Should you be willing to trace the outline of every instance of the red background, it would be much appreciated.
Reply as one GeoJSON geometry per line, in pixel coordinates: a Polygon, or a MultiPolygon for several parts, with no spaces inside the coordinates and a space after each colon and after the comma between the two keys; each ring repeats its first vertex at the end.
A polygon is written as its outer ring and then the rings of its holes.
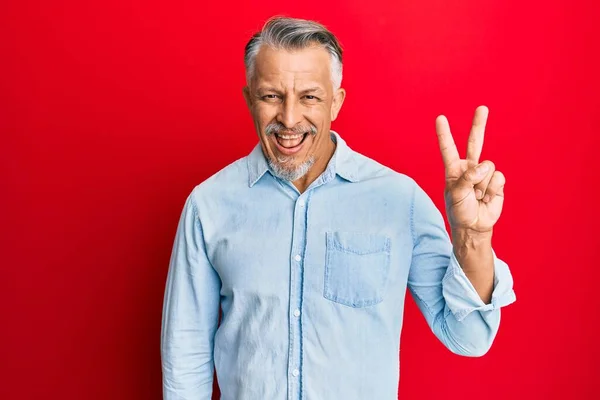
{"type": "Polygon", "coordinates": [[[401,348],[400,399],[592,399],[599,389],[598,296],[598,195],[599,171],[595,154],[598,148],[598,7],[594,2],[558,1],[539,2],[495,1],[304,2],[284,7],[278,1],[226,2],[70,1],[39,2],[24,0],[0,4],[0,199],[1,251],[0,399],[161,399],[159,339],[163,290],[174,233],[184,199],[195,185],[249,151],[257,140],[241,91],[244,81],[242,57],[246,40],[274,13],[320,20],[337,33],[345,49],[346,103],[334,128],[357,150],[415,178],[442,208],[443,170],[433,123],[439,113],[447,115],[463,157],[472,114],[477,104],[489,105],[490,115],[483,157],[494,161],[507,177],[505,210],[493,237],[496,252],[512,266],[518,302],[504,309],[501,328],[492,350],[484,358],[472,359],[452,355],[433,337],[411,299],[408,304],[401,348]]]}

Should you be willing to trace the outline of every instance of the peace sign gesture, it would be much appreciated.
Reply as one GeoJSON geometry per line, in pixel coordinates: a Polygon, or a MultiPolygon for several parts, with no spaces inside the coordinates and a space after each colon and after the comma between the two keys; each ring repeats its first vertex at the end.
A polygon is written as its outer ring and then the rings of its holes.
{"type": "Polygon", "coordinates": [[[441,152],[445,168],[445,200],[448,219],[452,230],[468,229],[480,233],[491,231],[501,214],[504,198],[505,177],[500,171],[496,171],[494,164],[490,161],[479,162],[484,140],[484,135],[488,112],[487,107],[481,106],[476,109],[468,141],[467,154],[466,159],[461,159],[453,139],[447,119],[442,115],[436,119],[436,129],[441,152]]]}

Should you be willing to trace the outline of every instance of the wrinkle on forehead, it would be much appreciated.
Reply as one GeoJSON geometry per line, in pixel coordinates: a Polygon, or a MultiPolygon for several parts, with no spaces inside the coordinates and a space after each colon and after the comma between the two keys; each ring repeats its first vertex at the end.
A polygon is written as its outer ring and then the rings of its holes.
{"type": "Polygon", "coordinates": [[[311,47],[301,50],[294,51],[276,50],[264,45],[257,55],[256,60],[254,81],[258,87],[271,87],[283,91],[302,91],[317,86],[324,90],[332,90],[331,76],[330,69],[331,65],[329,53],[321,47],[311,47]]]}

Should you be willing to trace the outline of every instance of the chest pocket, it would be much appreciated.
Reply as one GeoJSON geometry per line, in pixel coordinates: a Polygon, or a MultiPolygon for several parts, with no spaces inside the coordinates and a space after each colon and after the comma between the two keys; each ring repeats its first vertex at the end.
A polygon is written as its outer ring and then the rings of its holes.
{"type": "Polygon", "coordinates": [[[387,283],[390,266],[390,240],[387,236],[362,233],[348,232],[326,232],[326,258],[324,284],[324,297],[330,300],[350,307],[359,308],[377,304],[382,301],[387,287],[387,283]]]}

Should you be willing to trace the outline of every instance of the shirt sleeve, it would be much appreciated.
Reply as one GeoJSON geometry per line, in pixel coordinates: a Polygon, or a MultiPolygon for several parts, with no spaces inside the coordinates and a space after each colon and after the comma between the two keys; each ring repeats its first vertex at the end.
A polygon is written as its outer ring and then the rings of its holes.
{"type": "Polygon", "coordinates": [[[220,298],[219,294],[221,285],[219,277],[207,258],[199,215],[193,199],[193,192],[187,199],[178,225],[171,256],[164,298],[161,337],[161,355],[163,378],[163,396],[165,400],[211,400],[214,370],[213,353],[214,336],[218,325],[220,298]]]}
{"type": "Polygon", "coordinates": [[[442,283],[443,291],[443,296],[450,310],[458,321],[462,321],[471,313],[475,311],[483,312],[496,310],[512,303],[517,299],[513,290],[513,279],[507,264],[498,258],[492,249],[494,261],[494,289],[492,295],[491,301],[488,305],[483,302],[470,281],[462,269],[453,251],[451,253],[450,263],[445,275],[442,283]]]}
{"type": "Polygon", "coordinates": [[[411,227],[413,238],[413,253],[408,282],[408,287],[415,301],[433,332],[447,348],[457,354],[468,356],[481,356],[489,350],[498,331],[500,322],[500,308],[514,302],[516,298],[513,289],[513,281],[508,265],[497,257],[494,251],[494,286],[491,304],[485,304],[480,297],[460,266],[454,254],[452,244],[445,227],[443,216],[426,193],[416,183],[411,211],[411,227]]]}

